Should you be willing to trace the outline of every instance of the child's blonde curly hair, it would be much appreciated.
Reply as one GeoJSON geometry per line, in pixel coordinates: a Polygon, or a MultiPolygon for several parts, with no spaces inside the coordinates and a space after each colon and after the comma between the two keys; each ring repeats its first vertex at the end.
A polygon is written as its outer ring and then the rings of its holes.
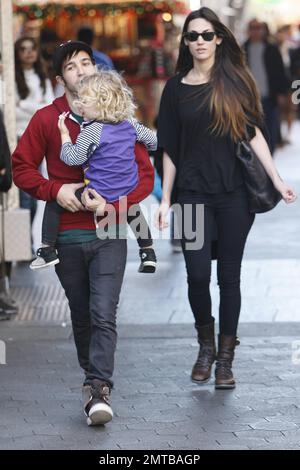
{"type": "Polygon", "coordinates": [[[78,100],[74,103],[95,106],[99,113],[96,120],[112,123],[118,123],[124,120],[132,118],[135,112],[136,106],[134,103],[132,90],[130,89],[121,75],[115,71],[109,70],[101,70],[90,76],[84,77],[80,83],[78,91],[78,100]]]}

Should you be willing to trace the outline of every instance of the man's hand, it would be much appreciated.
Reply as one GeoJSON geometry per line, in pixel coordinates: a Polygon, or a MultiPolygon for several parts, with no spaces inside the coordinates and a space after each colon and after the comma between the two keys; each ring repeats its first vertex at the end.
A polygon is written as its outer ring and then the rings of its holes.
{"type": "Polygon", "coordinates": [[[106,200],[93,189],[88,188],[83,192],[82,197],[82,202],[87,210],[94,212],[99,216],[100,216],[104,215],[106,203],[106,200]]]}
{"type": "Polygon", "coordinates": [[[71,212],[76,212],[80,210],[84,210],[84,208],[80,202],[75,195],[75,191],[80,188],[84,187],[84,183],[73,183],[69,184],[63,184],[58,193],[56,199],[59,205],[63,207],[65,209],[71,212]]]}

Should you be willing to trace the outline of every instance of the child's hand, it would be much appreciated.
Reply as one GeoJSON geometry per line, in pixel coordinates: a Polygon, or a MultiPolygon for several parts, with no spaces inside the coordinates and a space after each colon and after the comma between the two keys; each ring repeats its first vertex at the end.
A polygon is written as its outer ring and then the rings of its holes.
{"type": "Polygon", "coordinates": [[[93,212],[96,212],[97,215],[100,216],[104,215],[106,203],[106,200],[99,194],[93,189],[89,188],[85,189],[82,195],[82,202],[86,209],[93,212]]]}
{"type": "Polygon", "coordinates": [[[69,137],[69,133],[68,129],[65,124],[65,120],[69,113],[70,112],[63,112],[63,113],[59,115],[58,123],[58,127],[60,131],[61,135],[68,135],[69,137]]]}

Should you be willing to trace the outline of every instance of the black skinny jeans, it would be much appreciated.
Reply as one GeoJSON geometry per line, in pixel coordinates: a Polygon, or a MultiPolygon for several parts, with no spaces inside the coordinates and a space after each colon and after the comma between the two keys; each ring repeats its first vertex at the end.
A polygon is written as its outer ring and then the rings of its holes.
{"type": "Polygon", "coordinates": [[[218,248],[217,275],[220,292],[219,318],[221,334],[230,335],[236,335],[241,305],[240,278],[241,264],[245,245],[248,234],[254,221],[255,216],[249,212],[246,191],[243,185],[228,193],[212,194],[200,194],[186,191],[179,193],[178,198],[179,205],[192,204],[192,224],[195,231],[195,214],[196,204],[204,204],[204,244],[201,250],[186,250],[186,240],[183,232],[182,245],[187,270],[188,296],[191,308],[195,318],[195,324],[201,326],[207,325],[213,321],[210,291],[211,263],[211,243],[216,223],[218,236],[218,248]]]}

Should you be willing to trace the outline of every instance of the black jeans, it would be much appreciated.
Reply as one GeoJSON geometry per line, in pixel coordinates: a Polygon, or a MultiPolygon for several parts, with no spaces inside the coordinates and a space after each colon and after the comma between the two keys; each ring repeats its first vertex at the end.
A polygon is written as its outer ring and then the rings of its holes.
{"type": "Polygon", "coordinates": [[[240,280],[241,263],[246,240],[255,216],[249,212],[246,191],[243,185],[232,192],[216,194],[200,194],[189,192],[179,192],[178,199],[179,205],[192,204],[192,222],[195,229],[195,214],[196,204],[204,204],[204,244],[201,250],[186,250],[186,240],[183,232],[182,245],[187,270],[188,292],[189,302],[195,318],[196,325],[203,326],[213,321],[210,291],[211,263],[211,244],[216,224],[218,235],[218,250],[217,271],[218,283],[220,291],[219,319],[220,325],[220,334],[236,335],[241,305],[240,280]]]}
{"type": "MultiPolygon", "coordinates": [[[[42,243],[51,246],[55,246],[59,230],[60,215],[66,210],[55,201],[51,202],[47,202],[45,207],[42,225],[42,243]]],[[[150,229],[139,205],[137,203],[134,207],[133,215],[128,215],[127,220],[128,223],[131,227],[135,235],[140,248],[144,248],[153,244],[153,242],[150,229]],[[133,224],[138,216],[138,224],[133,224]]],[[[81,195],[84,189],[85,188],[81,188],[75,192],[77,197],[81,202],[81,195]]]]}
{"type": "Polygon", "coordinates": [[[269,136],[269,145],[271,154],[273,155],[275,148],[279,141],[280,118],[279,109],[277,105],[274,101],[269,98],[262,98],[262,104],[265,117],[265,123],[269,136]]]}
{"type": "MultiPolygon", "coordinates": [[[[31,227],[37,210],[37,200],[25,192],[21,190],[20,189],[19,194],[20,207],[24,209],[28,209],[30,211],[30,215],[31,227]]],[[[32,252],[34,252],[33,245],[33,237],[31,232],[31,240],[32,252]]]]}
{"type": "Polygon", "coordinates": [[[31,225],[32,223],[34,218],[37,210],[37,200],[25,192],[21,190],[19,192],[20,203],[20,207],[25,209],[29,209],[30,213],[31,225]]]}
{"type": "Polygon", "coordinates": [[[117,338],[116,323],[116,314],[126,261],[127,251],[127,243],[125,239],[103,240],[98,239],[93,241],[79,244],[71,244],[58,246],[58,251],[60,263],[55,266],[56,272],[67,297],[71,312],[71,317],[75,343],[80,366],[84,369],[86,376],[86,384],[95,378],[106,382],[112,387],[113,383],[112,378],[114,367],[114,356],[117,338]]]}

